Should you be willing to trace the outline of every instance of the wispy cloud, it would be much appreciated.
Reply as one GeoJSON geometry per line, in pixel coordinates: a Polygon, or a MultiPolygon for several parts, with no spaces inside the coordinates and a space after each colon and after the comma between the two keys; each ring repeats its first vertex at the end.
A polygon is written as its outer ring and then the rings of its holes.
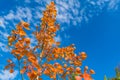
{"type": "Polygon", "coordinates": [[[5,19],[1,17],[0,18],[0,27],[5,28],[5,19]]]}
{"type": "Polygon", "coordinates": [[[61,38],[59,34],[58,36],[57,36],[54,38],[56,42],[61,42],[62,39],[61,38]]]}
{"type": "MultiPolygon", "coordinates": [[[[105,10],[117,10],[119,6],[120,2],[120,0],[95,0],[97,1],[91,0],[86,0],[82,2],[78,0],[54,0],[56,4],[57,12],[58,10],[57,15],[58,13],[57,18],[57,22],[59,22],[61,24],[67,24],[69,27],[69,24],[75,25],[75,26],[82,23],[83,22],[89,22],[89,21],[93,16],[98,15],[99,15],[101,11],[105,8],[107,9],[105,10]]],[[[1,30],[0,32],[0,36],[1,35],[5,36],[2,38],[0,38],[1,41],[6,41],[7,39],[6,37],[11,29],[14,29],[16,24],[21,20],[24,20],[35,26],[40,24],[39,20],[42,16],[42,11],[45,10],[45,6],[51,2],[51,0],[46,0],[48,1],[42,0],[34,0],[36,1],[25,0],[24,3],[25,4],[30,4],[30,5],[34,3],[38,3],[36,5],[30,6],[26,5],[22,6],[16,6],[16,8],[7,11],[9,12],[2,15],[0,15],[1,16],[0,19],[0,28],[3,28],[4,30],[5,31],[1,30]]],[[[31,29],[34,29],[34,26],[31,26],[31,29]]],[[[61,30],[65,29],[66,28],[62,28],[61,30]]],[[[2,47],[1,47],[2,49],[4,48],[2,47]]],[[[17,1],[19,0],[15,0],[17,1]]],[[[2,45],[3,47],[3,44],[2,45]]]]}
{"type": "MultiPolygon", "coordinates": [[[[101,11],[105,8],[107,9],[105,10],[112,10],[110,9],[115,10],[117,10],[118,6],[119,6],[120,0],[95,0],[97,1],[91,0],[80,1],[78,0],[67,0],[69,1],[63,0],[54,0],[57,6],[57,7],[58,12],[57,19],[60,23],[64,23],[76,25],[79,24],[84,21],[84,22],[88,22],[93,16],[98,15],[99,15],[101,11]]],[[[51,0],[44,1],[44,0],[43,1],[39,0],[36,0],[37,3],[41,5],[41,4],[45,3],[43,4],[48,4],[51,0]]]]}
{"type": "MultiPolygon", "coordinates": [[[[2,50],[4,52],[8,52],[8,50],[6,48],[6,44],[1,42],[0,43],[0,50],[2,50]]],[[[2,55],[1,52],[0,54],[2,55]]]]}
{"type": "Polygon", "coordinates": [[[112,9],[117,10],[120,4],[120,0],[110,0],[108,7],[108,9],[112,9]]]}
{"type": "Polygon", "coordinates": [[[0,73],[0,80],[15,80],[16,77],[18,73],[18,71],[14,71],[13,73],[10,73],[9,70],[2,70],[0,73]]]}
{"type": "MultiPolygon", "coordinates": [[[[119,5],[120,1],[120,0],[99,0],[95,1],[91,0],[87,0],[82,2],[78,0],[68,0],[70,1],[62,0],[55,0],[55,1],[57,8],[58,11],[57,20],[61,22],[61,23],[65,23],[70,24],[72,22],[75,26],[77,22],[78,23],[79,23],[85,20],[86,21],[88,21],[91,17],[89,16],[93,16],[96,14],[91,12],[96,12],[97,14],[97,11],[102,10],[106,5],[107,9],[117,9],[119,5]],[[92,6],[94,7],[91,7],[92,6]]],[[[42,16],[42,11],[46,8],[42,8],[44,7],[52,0],[43,1],[45,0],[35,0],[33,3],[35,2],[39,4],[37,5],[35,5],[34,8],[33,8],[29,6],[24,7],[20,6],[17,7],[16,10],[10,10],[9,13],[4,15],[3,18],[5,18],[5,20],[20,20],[24,19],[28,21],[29,22],[35,21],[37,17],[38,18],[41,18],[42,16]]],[[[25,3],[27,3],[31,4],[31,1],[29,0],[25,0],[25,3]]],[[[2,25],[3,27],[5,23],[3,23],[4,21],[4,19],[1,19],[2,23],[2,25]]]]}
{"type": "Polygon", "coordinates": [[[25,3],[30,3],[30,0],[25,0],[25,3]]]}
{"type": "Polygon", "coordinates": [[[24,19],[28,21],[29,23],[32,19],[32,14],[30,9],[26,7],[17,7],[16,11],[12,10],[10,10],[8,14],[4,16],[5,20],[14,21],[15,20],[19,20],[19,21],[24,19]]]}

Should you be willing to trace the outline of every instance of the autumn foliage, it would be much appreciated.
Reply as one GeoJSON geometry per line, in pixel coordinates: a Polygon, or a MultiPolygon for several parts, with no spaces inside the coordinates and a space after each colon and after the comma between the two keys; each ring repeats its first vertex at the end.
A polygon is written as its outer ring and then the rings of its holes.
{"type": "MultiPolygon", "coordinates": [[[[11,49],[12,47],[11,54],[18,60],[20,73],[22,75],[26,75],[28,76],[30,80],[42,80],[42,75],[46,75],[55,80],[58,78],[65,80],[67,79],[72,80],[83,80],[81,79],[88,80],[92,80],[91,74],[92,74],[96,73],[92,69],[88,71],[88,67],[86,65],[83,72],[80,67],[82,65],[82,61],[86,59],[87,56],[85,52],[80,52],[78,55],[74,53],[75,48],[74,44],[69,45],[71,46],[63,47],[59,47],[60,43],[61,42],[56,42],[54,38],[56,36],[56,32],[60,29],[60,25],[56,23],[57,10],[56,9],[54,2],[52,2],[48,5],[47,6],[45,11],[43,11],[43,16],[41,19],[41,25],[36,27],[36,31],[32,33],[35,37],[37,41],[37,45],[36,45],[33,47],[30,46],[31,42],[31,39],[28,37],[27,36],[26,30],[30,30],[29,24],[26,22],[22,21],[16,25],[16,29],[14,30],[12,30],[11,34],[8,38],[8,44],[11,49]]],[[[17,64],[16,64],[10,59],[8,59],[8,65],[5,66],[5,69],[9,69],[11,74],[13,71],[14,73],[14,68],[15,68],[17,64]]]]}

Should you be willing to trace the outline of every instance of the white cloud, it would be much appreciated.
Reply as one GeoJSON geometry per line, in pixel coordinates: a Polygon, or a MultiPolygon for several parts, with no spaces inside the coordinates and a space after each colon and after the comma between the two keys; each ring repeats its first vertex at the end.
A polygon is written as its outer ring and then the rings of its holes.
{"type": "Polygon", "coordinates": [[[5,28],[5,19],[1,17],[0,18],[0,27],[5,28]]]}
{"type": "Polygon", "coordinates": [[[29,22],[32,20],[32,14],[30,9],[26,7],[22,8],[24,7],[18,7],[17,10],[16,14],[15,12],[16,16],[15,14],[14,16],[16,20],[21,20],[26,19],[28,23],[29,22]]]}
{"type": "Polygon", "coordinates": [[[25,0],[25,3],[30,3],[30,0],[25,0]]]}
{"type": "Polygon", "coordinates": [[[58,36],[57,36],[54,38],[56,42],[61,42],[62,40],[59,34],[58,36]]]}
{"type": "Polygon", "coordinates": [[[9,33],[0,31],[0,36],[1,34],[0,38],[5,39],[7,39],[8,35],[8,34],[9,33]]]}
{"type": "Polygon", "coordinates": [[[117,10],[118,7],[120,3],[120,0],[110,0],[108,7],[108,9],[113,9],[117,10]]]}
{"type": "Polygon", "coordinates": [[[90,4],[95,5],[97,4],[93,1],[90,1],[90,4]]]}
{"type": "Polygon", "coordinates": [[[0,80],[14,80],[16,77],[18,73],[18,71],[14,71],[13,73],[10,73],[9,70],[2,70],[0,73],[0,80]]]}
{"type": "MultiPolygon", "coordinates": [[[[97,13],[105,7],[103,6],[109,6],[106,8],[111,9],[117,9],[119,4],[120,0],[99,0],[95,1],[91,0],[87,0],[83,2],[81,2],[78,0],[68,0],[70,1],[62,0],[55,0],[56,6],[58,11],[57,20],[61,23],[66,23],[68,24],[72,23],[74,25],[78,24],[76,23],[81,23],[83,21],[88,22],[90,18],[94,16],[95,14],[99,14],[97,13]],[[91,7],[88,5],[93,5],[93,8],[89,8],[91,7]]],[[[45,0],[40,1],[42,0],[35,0],[35,2],[39,4],[39,5],[34,6],[34,8],[30,7],[31,6],[27,7],[24,7],[18,6],[15,11],[12,10],[8,11],[10,12],[3,17],[7,20],[21,20],[23,19],[29,21],[27,22],[31,22],[35,23],[33,22],[39,23],[34,20],[38,19],[42,17],[42,11],[46,8],[43,8],[43,6],[40,6],[43,5],[45,6],[44,7],[52,0],[43,1],[45,0]]],[[[3,20],[5,19],[2,19],[2,26],[6,27],[5,26],[4,22],[3,20]]],[[[30,2],[30,0],[25,0],[25,2],[30,2]]]]}
{"type": "Polygon", "coordinates": [[[32,34],[28,35],[29,39],[30,37],[30,43],[31,41],[30,47],[34,47],[34,45],[37,45],[37,41],[34,35],[32,34]]]}
{"type": "MultiPolygon", "coordinates": [[[[7,45],[4,43],[0,42],[0,50],[2,50],[4,52],[8,52],[8,48],[7,50],[6,47],[7,45]]],[[[1,55],[2,55],[2,54],[1,53],[1,55]]]]}
{"type": "Polygon", "coordinates": [[[17,7],[16,11],[10,10],[8,14],[4,16],[3,16],[5,20],[9,20],[9,22],[12,21],[16,22],[13,20],[19,20],[20,21],[24,19],[28,20],[27,21],[27,22],[31,22],[32,18],[32,14],[31,9],[30,9],[26,7],[17,7]]]}
{"type": "MultiPolygon", "coordinates": [[[[119,6],[120,2],[120,0],[95,0],[97,1],[91,0],[85,0],[82,2],[78,0],[53,0],[55,1],[58,15],[57,16],[57,22],[61,24],[65,24],[64,23],[68,25],[68,27],[70,23],[71,24],[77,26],[75,25],[80,24],[83,22],[89,22],[89,21],[93,16],[97,15],[101,14],[100,13],[103,9],[104,8],[108,8],[105,10],[117,10],[119,6]]],[[[30,23],[31,24],[35,25],[35,26],[40,24],[39,19],[40,18],[42,17],[42,11],[45,10],[45,6],[51,2],[49,1],[53,1],[51,0],[34,0],[36,1],[32,1],[32,3],[39,3],[34,6],[27,6],[29,5],[21,6],[17,6],[15,10],[12,10],[8,11],[8,13],[3,14],[1,18],[0,16],[0,28],[2,28],[7,31],[0,31],[0,36],[2,33],[3,37],[4,35],[5,37],[0,38],[0,40],[5,42],[7,41],[6,36],[8,35],[8,31],[6,30],[14,29],[16,24],[17,24],[17,21],[24,20],[30,23]]],[[[31,1],[30,0],[26,0],[23,2],[25,2],[24,4],[30,3],[31,5],[31,1]]],[[[4,49],[3,44],[6,45],[3,43],[1,45],[3,51],[4,49]]],[[[32,30],[35,28],[30,26],[32,30]]],[[[65,28],[60,29],[63,31],[64,31],[65,28]]],[[[59,39],[58,35],[56,38],[57,39],[59,39]]]]}
{"type": "Polygon", "coordinates": [[[3,17],[6,19],[10,20],[15,19],[13,12],[14,11],[10,11],[10,13],[3,17]]]}

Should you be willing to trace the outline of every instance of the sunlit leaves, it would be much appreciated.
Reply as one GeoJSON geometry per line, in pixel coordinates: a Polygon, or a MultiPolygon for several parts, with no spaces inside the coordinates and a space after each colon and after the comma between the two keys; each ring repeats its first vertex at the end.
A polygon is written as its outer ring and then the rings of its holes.
{"type": "Polygon", "coordinates": [[[86,59],[87,56],[85,52],[81,52],[80,55],[82,59],[82,60],[86,59]]]}
{"type": "Polygon", "coordinates": [[[81,68],[77,67],[75,70],[75,74],[81,74],[82,72],[81,73],[81,68]]]}
{"type": "Polygon", "coordinates": [[[12,60],[8,59],[7,61],[8,63],[12,63],[12,60]]]}
{"type": "Polygon", "coordinates": [[[30,38],[24,38],[24,41],[27,43],[25,44],[30,44],[30,38]]]}
{"type": "Polygon", "coordinates": [[[21,74],[24,74],[27,68],[27,66],[24,66],[20,71],[21,74]]]}
{"type": "Polygon", "coordinates": [[[90,72],[90,74],[95,74],[94,70],[91,69],[90,72]]]}
{"type": "Polygon", "coordinates": [[[12,44],[16,39],[16,37],[14,36],[8,36],[8,45],[11,46],[12,46],[12,44]]]}
{"type": "Polygon", "coordinates": [[[14,69],[13,69],[15,65],[11,59],[9,59],[7,60],[8,64],[3,68],[5,69],[9,69],[9,72],[12,73],[14,72],[14,69]]]}
{"type": "MultiPolygon", "coordinates": [[[[84,73],[82,73],[80,66],[82,66],[82,61],[86,59],[87,57],[86,53],[85,52],[81,52],[78,54],[74,53],[75,49],[76,49],[74,44],[72,44],[66,47],[59,47],[60,43],[55,41],[56,32],[60,29],[60,25],[56,23],[56,19],[57,13],[56,7],[54,2],[52,2],[48,5],[47,6],[45,11],[43,11],[43,16],[41,19],[41,26],[38,26],[37,25],[35,33],[34,31],[33,34],[35,37],[37,41],[37,45],[36,45],[32,47],[30,46],[31,42],[31,38],[28,37],[27,34],[26,30],[30,30],[29,23],[22,21],[16,25],[16,29],[14,30],[12,30],[11,34],[8,38],[8,43],[10,48],[11,47],[12,48],[11,53],[18,61],[19,63],[20,73],[24,75],[25,73],[29,78],[31,80],[42,80],[41,76],[44,74],[55,80],[57,79],[57,76],[59,76],[64,79],[68,78],[71,80],[73,77],[70,75],[74,74],[74,79],[78,80],[82,80],[82,78],[85,80],[91,80],[91,74],[92,74],[96,73],[91,69],[88,73],[88,69],[87,65],[84,69],[84,73]]],[[[15,70],[12,68],[16,67],[13,62],[10,59],[7,61],[9,65],[5,66],[5,69],[9,69],[11,73],[15,70]]]]}
{"type": "Polygon", "coordinates": [[[35,80],[37,77],[37,72],[33,70],[32,71],[27,73],[27,74],[30,79],[31,80],[35,80]]]}
{"type": "Polygon", "coordinates": [[[21,24],[25,29],[30,30],[29,25],[27,22],[21,21],[21,24]]]}
{"type": "Polygon", "coordinates": [[[75,80],[82,80],[82,77],[79,76],[75,76],[75,80]]]}
{"type": "Polygon", "coordinates": [[[15,71],[12,69],[10,69],[9,72],[12,73],[15,71]]]}
{"type": "Polygon", "coordinates": [[[92,80],[91,76],[89,75],[91,74],[85,73],[83,75],[84,80],[92,80]]]}

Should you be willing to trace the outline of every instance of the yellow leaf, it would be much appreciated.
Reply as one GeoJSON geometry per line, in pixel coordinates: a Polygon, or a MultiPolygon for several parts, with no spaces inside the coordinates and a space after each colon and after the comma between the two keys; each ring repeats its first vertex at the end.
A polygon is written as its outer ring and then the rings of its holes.
{"type": "Polygon", "coordinates": [[[30,44],[30,38],[24,38],[24,41],[27,43],[25,44],[30,44]]]}
{"type": "Polygon", "coordinates": [[[21,29],[19,32],[19,35],[23,36],[27,36],[26,35],[25,31],[21,29]]]}
{"type": "Polygon", "coordinates": [[[82,60],[86,59],[87,56],[85,52],[82,52],[80,53],[82,60]]]}
{"type": "Polygon", "coordinates": [[[24,28],[28,30],[30,30],[29,25],[27,22],[22,21],[21,23],[24,28]]]}

